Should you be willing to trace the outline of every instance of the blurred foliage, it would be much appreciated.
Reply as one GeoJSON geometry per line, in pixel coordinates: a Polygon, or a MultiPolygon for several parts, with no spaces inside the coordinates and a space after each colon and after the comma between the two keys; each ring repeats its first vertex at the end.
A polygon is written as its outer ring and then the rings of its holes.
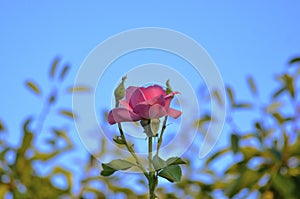
{"type": "MultiPolygon", "coordinates": [[[[206,160],[206,165],[203,172],[210,177],[212,183],[206,183],[199,181],[194,181],[188,180],[189,176],[185,175],[187,181],[177,186],[186,189],[187,184],[199,187],[199,193],[188,194],[198,198],[211,198],[217,191],[227,198],[246,198],[251,196],[256,198],[277,199],[295,199],[300,198],[300,192],[297,190],[300,185],[300,111],[299,95],[300,58],[294,58],[289,63],[288,67],[280,74],[275,77],[278,87],[270,93],[270,99],[261,99],[259,93],[265,93],[268,91],[260,91],[255,82],[253,77],[248,77],[247,82],[253,99],[248,99],[247,102],[239,102],[233,90],[229,85],[226,89],[229,102],[228,105],[226,128],[230,134],[228,138],[230,146],[215,152],[206,160]],[[224,158],[232,161],[226,161],[226,165],[221,172],[217,172],[213,169],[213,165],[223,166],[224,158]],[[235,114],[241,114],[241,111],[247,115],[236,117],[235,114]],[[251,126],[249,130],[245,128],[245,124],[251,126]]],[[[204,117],[199,119],[203,121],[204,117]]]]}
{"type": "MultiPolygon", "coordinates": [[[[300,193],[297,189],[300,185],[300,98],[299,93],[300,57],[295,57],[289,61],[288,65],[283,72],[275,77],[276,84],[273,91],[260,90],[253,77],[245,78],[253,99],[239,100],[232,87],[227,86],[228,108],[225,128],[229,146],[215,151],[205,160],[197,160],[195,156],[200,148],[194,144],[184,155],[184,159],[190,163],[183,169],[182,180],[171,187],[160,181],[157,191],[159,198],[177,199],[182,198],[199,198],[203,199],[216,198],[246,198],[251,197],[270,199],[295,199],[300,198],[300,193]],[[270,92],[270,98],[261,97],[260,94],[270,92]]],[[[64,128],[50,124],[50,128],[44,129],[47,117],[52,113],[57,113],[61,116],[70,119],[70,126],[73,119],[77,118],[69,106],[60,108],[59,100],[62,91],[66,93],[81,92],[89,92],[90,88],[81,85],[67,86],[65,89],[62,83],[70,69],[69,65],[61,65],[61,59],[57,58],[52,62],[49,74],[49,80],[54,85],[47,91],[33,80],[26,81],[24,86],[42,101],[43,106],[41,112],[38,116],[30,116],[24,120],[21,131],[22,141],[18,146],[11,145],[6,135],[11,132],[5,122],[5,118],[0,118],[0,198],[62,198],[123,198],[138,199],[147,198],[147,184],[143,181],[143,176],[134,174],[124,175],[120,173],[107,178],[100,176],[101,165],[92,155],[83,167],[78,163],[78,169],[82,171],[80,180],[76,181],[72,171],[59,165],[54,165],[47,174],[40,174],[36,167],[36,163],[47,165],[49,161],[54,161],[58,158],[63,158],[74,149],[73,141],[70,136],[70,132],[64,128]],[[49,148],[46,153],[38,148],[37,140],[42,131],[52,135],[44,141],[49,148]],[[65,186],[59,186],[52,180],[57,176],[63,177],[65,186]]],[[[196,119],[192,128],[197,128],[200,134],[205,131],[212,118],[208,110],[200,118],[196,119]]],[[[114,149],[110,149],[105,139],[99,140],[101,147],[96,157],[100,159],[106,156],[106,152],[117,153],[114,149]]],[[[216,90],[212,95],[218,104],[225,105],[216,90]]]]}

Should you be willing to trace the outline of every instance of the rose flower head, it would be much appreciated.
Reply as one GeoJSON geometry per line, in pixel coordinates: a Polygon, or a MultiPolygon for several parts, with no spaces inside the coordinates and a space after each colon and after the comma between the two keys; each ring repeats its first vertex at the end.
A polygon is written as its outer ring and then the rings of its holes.
{"type": "Polygon", "coordinates": [[[164,116],[170,116],[176,119],[181,115],[181,112],[170,107],[171,100],[173,99],[174,95],[180,92],[171,92],[168,94],[161,86],[157,85],[152,86],[144,87],[137,87],[131,86],[126,89],[126,93],[125,100],[120,100],[119,102],[123,106],[112,109],[109,113],[108,118],[108,122],[111,124],[122,122],[129,122],[143,120],[148,120],[160,118],[164,116]]]}

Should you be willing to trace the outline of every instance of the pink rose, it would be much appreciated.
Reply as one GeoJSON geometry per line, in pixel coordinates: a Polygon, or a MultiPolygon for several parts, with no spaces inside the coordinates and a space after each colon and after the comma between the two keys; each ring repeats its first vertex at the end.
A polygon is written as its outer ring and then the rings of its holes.
{"type": "Polygon", "coordinates": [[[150,119],[159,118],[165,116],[170,116],[176,118],[180,116],[181,112],[177,110],[170,108],[170,103],[174,95],[179,92],[172,92],[167,95],[165,90],[160,86],[154,85],[147,87],[137,87],[131,86],[126,89],[126,95],[125,100],[120,100],[121,107],[115,108],[110,111],[108,117],[108,122],[111,124],[122,122],[137,121],[144,119],[150,119]]]}

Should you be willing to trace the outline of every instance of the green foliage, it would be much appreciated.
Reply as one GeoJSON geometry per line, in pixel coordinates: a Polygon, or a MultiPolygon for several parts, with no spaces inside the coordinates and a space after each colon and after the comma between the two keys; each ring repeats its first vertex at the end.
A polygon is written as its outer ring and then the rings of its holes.
{"type": "MultiPolygon", "coordinates": [[[[15,198],[62,198],[68,196],[72,196],[73,182],[72,172],[60,166],[56,166],[46,175],[39,175],[35,167],[35,163],[43,164],[47,164],[47,162],[55,160],[58,157],[73,149],[73,144],[69,137],[68,132],[57,127],[48,127],[53,130],[51,131],[44,132],[48,134],[52,134],[51,139],[48,139],[46,143],[50,149],[46,152],[41,151],[36,144],[36,140],[44,133],[43,129],[46,117],[48,116],[52,107],[57,100],[60,87],[57,87],[54,77],[59,68],[58,64],[60,59],[56,58],[52,64],[49,77],[53,83],[52,89],[48,92],[48,96],[43,103],[44,107],[38,117],[29,117],[24,122],[21,134],[21,142],[19,146],[11,146],[8,139],[1,140],[0,145],[0,198],[5,198],[9,193],[15,198]],[[51,180],[58,175],[63,176],[66,180],[66,187],[62,188],[56,186],[51,180]],[[15,157],[16,158],[8,158],[9,157],[15,157]]],[[[28,80],[26,83],[26,87],[32,92],[37,95],[42,95],[41,87],[33,81],[28,80]]],[[[65,66],[62,70],[60,76],[60,81],[63,80],[70,66],[65,66]]],[[[5,128],[1,120],[0,125],[0,130],[5,132],[5,128]]],[[[71,113],[63,110],[61,114],[68,116],[71,113]]]]}
{"type": "MultiPolygon", "coordinates": [[[[215,198],[216,191],[226,198],[246,198],[252,193],[258,193],[258,198],[273,199],[295,199],[300,198],[300,194],[297,189],[300,183],[300,128],[299,83],[300,59],[297,57],[289,61],[289,66],[281,74],[277,75],[275,89],[270,91],[270,97],[269,101],[259,99],[259,83],[255,82],[253,77],[249,77],[245,80],[254,99],[240,99],[231,86],[226,87],[227,94],[229,101],[227,116],[226,130],[229,146],[217,150],[204,160],[204,166],[199,165],[195,157],[199,149],[199,145],[193,145],[186,153],[183,160],[177,157],[172,157],[165,160],[155,155],[151,161],[157,175],[171,182],[177,182],[171,186],[159,185],[156,193],[159,198],[193,198],[210,199],[215,198]],[[239,114],[246,113],[243,119],[250,127],[246,129],[235,114],[237,110],[239,114]],[[230,158],[234,160],[231,164],[223,165],[224,158],[230,158]],[[191,162],[188,166],[180,168],[180,164],[185,164],[191,162]],[[217,172],[214,168],[225,167],[217,172]],[[256,116],[248,116],[249,112],[256,116]],[[205,181],[200,177],[205,176],[205,181]]],[[[78,163],[78,170],[83,172],[80,182],[76,182],[72,172],[62,165],[54,165],[47,174],[41,175],[36,169],[36,164],[45,165],[62,157],[74,149],[73,141],[70,137],[70,128],[56,124],[46,124],[46,119],[52,112],[72,120],[61,120],[65,122],[70,122],[79,117],[69,107],[61,108],[60,103],[61,93],[90,92],[90,88],[84,85],[73,85],[65,87],[62,84],[71,68],[66,64],[61,65],[61,58],[55,58],[51,65],[48,77],[53,84],[49,90],[43,88],[43,85],[31,80],[26,81],[26,87],[34,94],[41,97],[43,107],[40,114],[26,118],[22,124],[21,133],[21,143],[17,146],[11,145],[6,135],[10,133],[4,118],[0,122],[0,139],[0,198],[4,198],[9,194],[16,198],[116,198],[120,193],[131,199],[149,198],[147,193],[137,192],[131,187],[124,188],[124,184],[129,179],[123,175],[113,175],[114,172],[130,169],[134,170],[138,166],[132,159],[118,160],[102,164],[103,169],[100,176],[98,160],[106,156],[108,150],[110,154],[119,154],[114,148],[110,148],[105,139],[99,140],[101,146],[96,157],[90,156],[84,167],[78,163]],[[62,176],[65,180],[65,187],[59,187],[52,181],[56,176],[62,176]],[[37,141],[44,135],[48,135],[42,142],[50,150],[42,151],[38,146],[37,141]],[[95,188],[92,184],[101,184],[101,189],[95,188]],[[75,190],[79,183],[80,188],[75,190]]],[[[209,111],[203,111],[202,115],[194,121],[191,128],[196,128],[205,131],[205,127],[211,122],[211,116],[209,111]]],[[[148,186],[143,179],[136,176],[137,180],[133,182],[134,186],[143,188],[148,186]]],[[[121,147],[125,147],[125,142],[119,135],[112,140],[121,147]]],[[[216,90],[212,95],[218,104],[225,105],[220,98],[216,90]]]]}
{"type": "Polygon", "coordinates": [[[35,94],[37,95],[41,95],[41,91],[39,87],[35,82],[31,81],[26,81],[26,85],[29,89],[31,91],[35,94]]]}
{"type": "Polygon", "coordinates": [[[112,175],[115,171],[122,170],[126,170],[132,168],[130,167],[136,166],[136,165],[128,161],[120,159],[118,159],[111,161],[112,162],[105,164],[106,163],[102,163],[103,170],[101,171],[101,175],[104,176],[108,176],[112,175]]]}
{"type": "Polygon", "coordinates": [[[89,92],[90,90],[90,88],[86,86],[71,86],[73,87],[69,87],[67,90],[68,93],[81,92],[89,92]]]}
{"type": "Polygon", "coordinates": [[[56,71],[56,70],[61,59],[59,58],[61,57],[56,57],[53,61],[51,66],[49,75],[51,79],[53,79],[55,75],[56,71]]]}
{"type": "Polygon", "coordinates": [[[158,174],[158,176],[162,177],[166,179],[171,182],[179,182],[181,179],[182,173],[181,168],[177,165],[170,165],[168,166],[163,168],[158,174]]]}
{"type": "MultiPolygon", "coordinates": [[[[235,162],[224,170],[223,174],[219,179],[213,171],[205,172],[213,177],[213,184],[211,184],[211,191],[218,190],[229,198],[239,198],[246,197],[255,191],[259,191],[259,198],[282,199],[287,199],[300,198],[300,194],[297,190],[300,180],[300,126],[298,125],[300,117],[299,110],[299,105],[295,102],[299,97],[297,92],[299,84],[297,83],[299,75],[298,70],[283,72],[282,75],[278,75],[276,79],[280,86],[271,95],[269,103],[259,104],[257,88],[253,78],[249,77],[247,80],[250,90],[254,98],[252,103],[237,103],[236,97],[231,87],[227,86],[227,92],[230,103],[230,111],[228,115],[227,125],[230,130],[234,132],[230,137],[231,146],[220,150],[211,155],[206,161],[207,170],[212,163],[218,164],[218,157],[239,156],[239,161],[235,162]],[[249,122],[254,121],[251,129],[246,129],[235,122],[234,112],[240,108],[246,108],[259,115],[255,118],[249,118],[249,122]]],[[[295,58],[288,63],[292,64],[299,63],[299,58],[295,58]]]]}
{"type": "Polygon", "coordinates": [[[234,154],[236,154],[239,150],[239,136],[235,134],[231,134],[231,148],[234,154]]]}
{"type": "Polygon", "coordinates": [[[76,113],[74,113],[70,110],[62,109],[58,111],[59,114],[68,118],[72,119],[76,119],[78,117],[74,114],[76,113]]]}
{"type": "Polygon", "coordinates": [[[166,161],[159,157],[160,156],[155,155],[153,158],[153,165],[155,170],[158,171],[158,176],[162,177],[166,179],[171,182],[179,182],[181,179],[182,172],[180,166],[177,165],[181,164],[185,164],[187,163],[180,158],[178,157],[172,157],[167,159],[166,161]]]}

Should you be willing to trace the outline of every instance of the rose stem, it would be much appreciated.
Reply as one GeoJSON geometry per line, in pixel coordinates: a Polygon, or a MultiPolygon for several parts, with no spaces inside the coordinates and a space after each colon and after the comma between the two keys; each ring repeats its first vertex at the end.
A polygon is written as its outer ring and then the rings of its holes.
{"type": "Polygon", "coordinates": [[[134,149],[133,149],[131,145],[130,147],[126,140],[125,136],[123,132],[122,127],[120,123],[118,123],[118,126],[120,134],[121,137],[124,142],[125,145],[127,149],[135,159],[138,167],[139,167],[147,179],[149,178],[148,174],[146,170],[142,164],[141,164],[139,159],[135,153],[134,149]]]}
{"type": "Polygon", "coordinates": [[[149,180],[149,193],[150,199],[155,199],[155,193],[154,193],[155,191],[157,176],[155,176],[155,172],[152,165],[152,137],[148,137],[148,153],[149,169],[149,177],[148,182],[149,180]]]}
{"type": "MultiPolygon", "coordinates": [[[[143,173],[148,180],[149,180],[149,176],[146,170],[142,164],[141,164],[139,159],[135,153],[135,152],[132,146],[129,146],[129,145],[124,134],[121,123],[118,123],[118,127],[120,134],[121,137],[124,142],[125,145],[127,149],[134,158],[138,167],[143,173]]],[[[118,107],[119,106],[119,102],[117,99],[116,102],[115,107],[118,107]]]]}
{"type": "Polygon", "coordinates": [[[158,141],[157,145],[156,156],[160,155],[159,154],[159,152],[160,146],[161,148],[163,134],[166,128],[166,125],[168,116],[165,116],[162,127],[158,141]]]}

